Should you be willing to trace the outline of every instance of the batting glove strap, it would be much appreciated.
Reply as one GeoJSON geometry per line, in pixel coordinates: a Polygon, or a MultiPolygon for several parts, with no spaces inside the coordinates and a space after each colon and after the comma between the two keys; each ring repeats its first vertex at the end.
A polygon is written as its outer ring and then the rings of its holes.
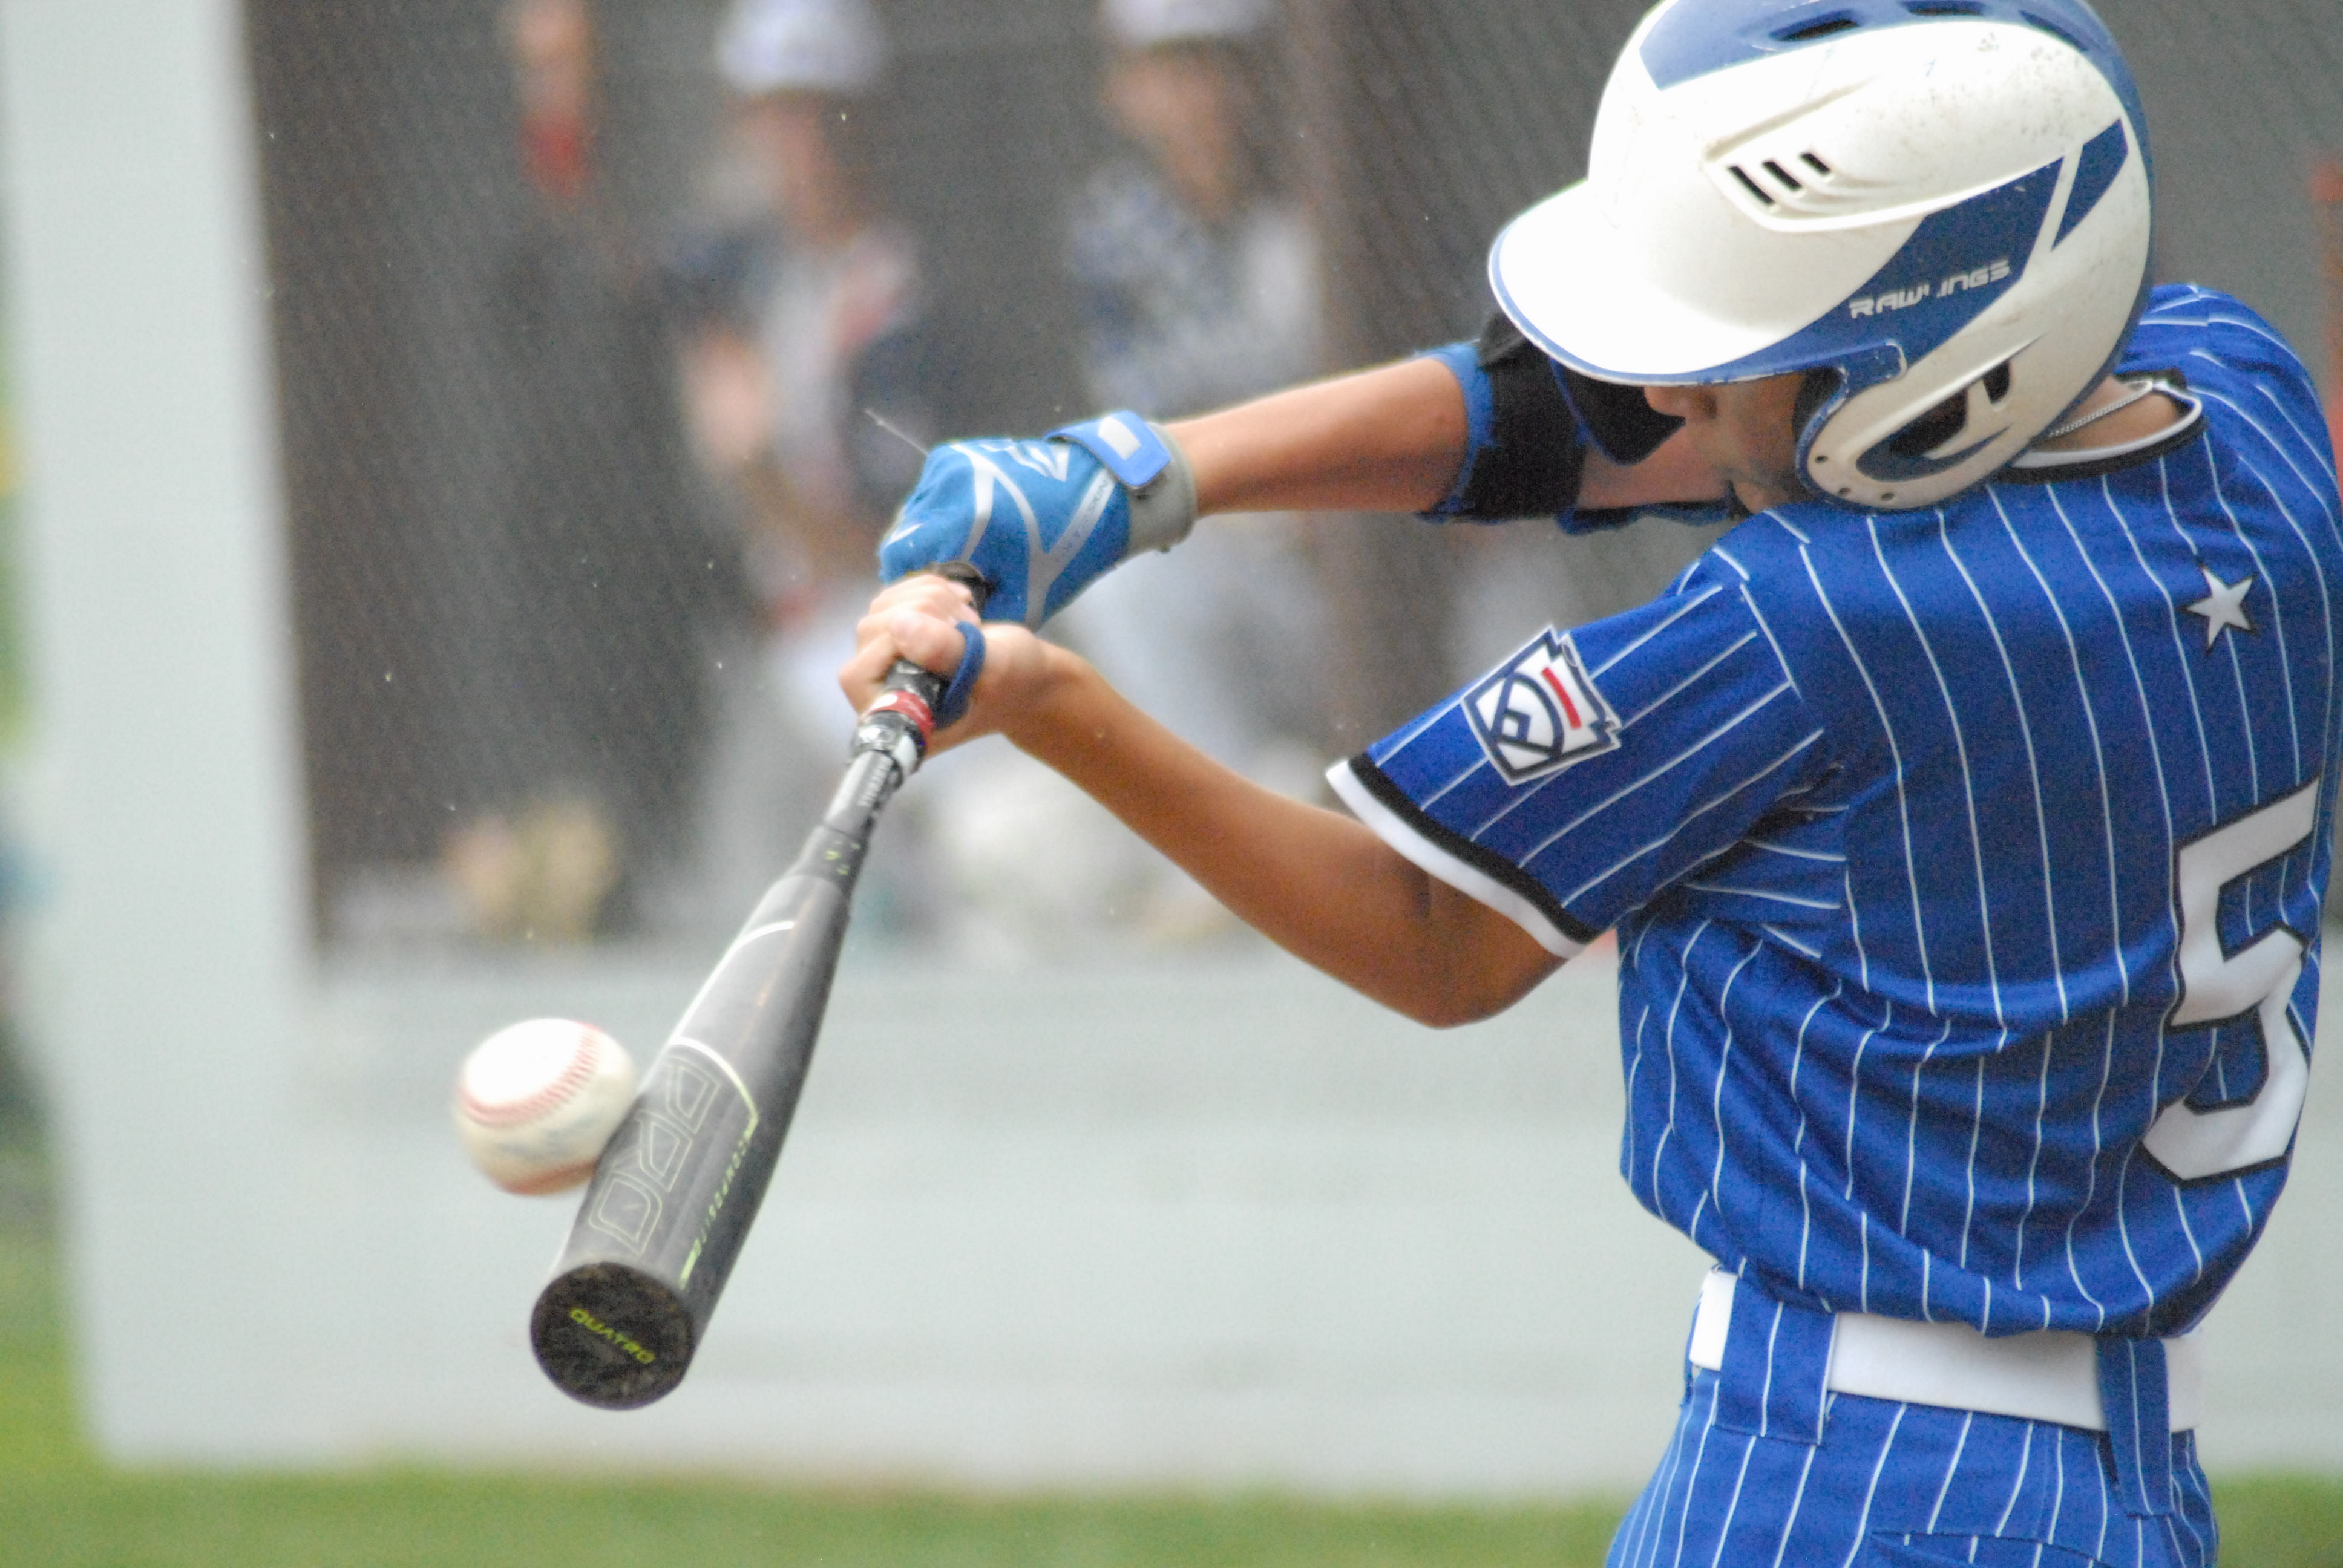
{"type": "Polygon", "coordinates": [[[1077,445],[1095,457],[1127,492],[1130,516],[1127,553],[1170,548],[1189,536],[1197,519],[1196,490],[1192,469],[1179,446],[1164,428],[1126,409],[1051,432],[1048,438],[1077,445]]]}
{"type": "Polygon", "coordinates": [[[980,627],[973,621],[959,623],[964,637],[964,651],[951,678],[934,706],[934,718],[937,729],[948,728],[964,716],[982,671],[986,656],[986,638],[980,627]]]}

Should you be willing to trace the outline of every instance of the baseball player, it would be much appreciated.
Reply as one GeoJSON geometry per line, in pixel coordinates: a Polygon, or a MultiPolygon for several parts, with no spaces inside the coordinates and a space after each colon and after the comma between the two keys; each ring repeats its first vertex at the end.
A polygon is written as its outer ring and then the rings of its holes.
{"type": "Polygon", "coordinates": [[[1605,89],[1587,179],[1521,215],[1492,254],[1501,318],[1477,343],[1163,429],[1116,414],[1039,442],[973,442],[938,452],[881,553],[889,575],[968,558],[997,586],[980,634],[950,584],[914,577],[880,595],[844,681],[864,701],[899,652],[956,677],[969,734],[999,730],[1091,791],[1254,924],[1329,973],[1433,1024],[1502,1010],[1604,930],[1618,933],[1629,1186],[1716,1260],[1694,1316],[1678,1430],[1612,1547],[1614,1564],[2209,1564],[2217,1538],[2192,1433],[2202,1399],[2191,1332],[2249,1251],[2283,1186],[2308,1069],[2337,750],[2335,661],[2343,516],[2316,394],[2295,355],[2243,305],[2197,287],[2147,288],[2150,155],[2135,87],[2111,38],[2082,2],[1668,0],[1634,34],[1605,89]],[[1195,515],[1233,506],[1382,506],[1470,518],[1547,510],[1581,526],[1620,506],[1707,499],[1745,518],[1650,605],[1574,629],[1541,628],[1488,675],[1332,772],[1351,818],[1270,796],[1202,760],[1029,629],[1124,553],[1176,542],[1195,515]]]}
{"type": "MultiPolygon", "coordinates": [[[[1110,51],[1101,96],[1129,147],[1088,177],[1072,205],[1067,262],[1077,293],[1086,385],[1098,402],[1177,416],[1225,406],[1324,371],[1316,237],[1300,205],[1274,190],[1248,148],[1253,133],[1246,52],[1261,50],[1273,11],[1269,0],[1103,0],[1099,15],[1110,51]]],[[[1301,663],[1323,621],[1293,519],[1262,518],[1223,522],[1214,549],[1156,557],[1110,578],[1074,611],[1067,634],[1126,694],[1210,754],[1257,777],[1273,769],[1324,709],[1310,679],[1265,679],[1268,670],[1301,663]]]]}

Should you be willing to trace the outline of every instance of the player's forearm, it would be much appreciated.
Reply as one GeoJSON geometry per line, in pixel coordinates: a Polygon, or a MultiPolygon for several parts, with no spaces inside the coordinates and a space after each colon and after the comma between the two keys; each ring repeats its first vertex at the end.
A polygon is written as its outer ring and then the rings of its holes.
{"type": "Polygon", "coordinates": [[[1444,1026],[1484,1018],[1510,1005],[1550,971],[1555,962],[1501,916],[1427,876],[1352,818],[1268,791],[1199,752],[1121,697],[1088,665],[1061,651],[1049,698],[1034,705],[1010,733],[1018,745],[1075,783],[1191,875],[1245,921],[1299,958],[1387,1006],[1427,1024],[1444,1026]]]}
{"type": "Polygon", "coordinates": [[[1465,400],[1454,377],[1435,360],[1408,360],[1280,392],[1235,407],[1170,425],[1195,476],[1200,512],[1351,509],[1413,512],[1432,508],[1446,495],[1464,457],[1468,438],[1465,400]]]}
{"type": "MultiPolygon", "coordinates": [[[[1453,374],[1437,360],[1420,357],[1308,385],[1168,427],[1188,458],[1197,484],[1199,515],[1232,511],[1306,510],[1427,511],[1448,497],[1466,456],[1469,436],[1464,396],[1453,374]]],[[[1642,463],[1623,467],[1590,446],[1582,456],[1580,506],[1594,509],[1715,499],[1724,492],[1716,474],[1679,434],[1642,463]]]]}

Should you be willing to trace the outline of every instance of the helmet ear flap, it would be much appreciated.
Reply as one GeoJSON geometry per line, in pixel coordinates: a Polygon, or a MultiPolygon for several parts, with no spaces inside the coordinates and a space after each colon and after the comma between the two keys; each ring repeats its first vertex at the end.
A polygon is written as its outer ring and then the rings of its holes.
{"type": "Polygon", "coordinates": [[[1896,413],[1902,422],[1883,430],[1860,414],[1854,418],[1858,434],[1831,428],[1853,405],[1858,406],[1894,382],[1865,383],[1858,373],[1847,378],[1854,390],[1838,395],[1821,394],[1800,434],[1803,474],[1827,498],[1861,508],[1896,505],[1898,490],[1906,493],[1903,508],[1930,505],[1951,491],[1928,484],[1933,475],[1976,457],[2009,433],[2008,408],[2028,375],[2016,362],[2036,340],[2031,339],[1978,370],[1972,370],[1946,395],[1915,413],[1907,407],[1896,413]],[[1874,491],[1860,501],[1848,497],[1857,487],[1874,491]]]}
{"type": "Polygon", "coordinates": [[[1836,367],[1820,367],[1806,371],[1792,414],[1792,427],[1802,442],[1808,432],[1808,427],[1845,384],[1845,374],[1836,367]]]}
{"type": "Polygon", "coordinates": [[[1806,370],[1793,408],[1791,427],[1798,449],[1798,473],[1817,494],[1829,494],[1812,471],[1814,441],[1844,398],[1848,377],[1840,367],[1818,367],[1806,370]]]}

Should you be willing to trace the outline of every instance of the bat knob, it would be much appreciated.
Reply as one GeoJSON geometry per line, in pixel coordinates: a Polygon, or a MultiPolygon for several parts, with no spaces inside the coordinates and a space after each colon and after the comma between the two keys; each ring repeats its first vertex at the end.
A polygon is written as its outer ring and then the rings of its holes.
{"type": "Polygon", "coordinates": [[[594,1261],[558,1274],[542,1290],[532,1314],[530,1339],[540,1366],[558,1387],[584,1403],[609,1409],[632,1409],[658,1401],[680,1382],[692,1358],[696,1336],[689,1310],[669,1285],[643,1271],[616,1262],[594,1261]]]}

